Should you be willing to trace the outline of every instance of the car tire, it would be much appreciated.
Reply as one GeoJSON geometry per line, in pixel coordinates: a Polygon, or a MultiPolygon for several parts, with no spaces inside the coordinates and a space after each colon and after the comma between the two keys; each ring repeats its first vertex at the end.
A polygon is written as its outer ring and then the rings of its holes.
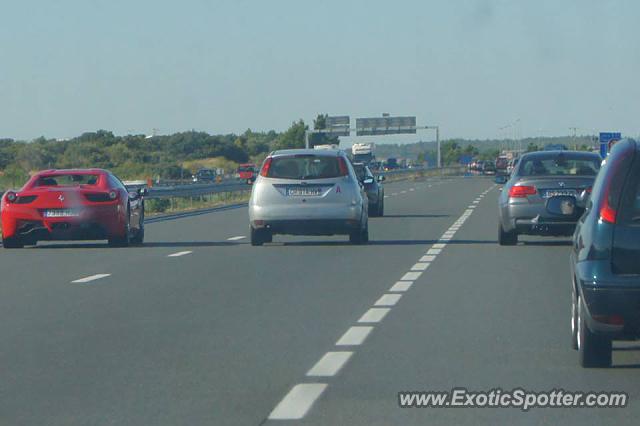
{"type": "Polygon", "coordinates": [[[578,338],[577,343],[578,347],[579,361],[580,365],[584,368],[603,368],[610,367],[612,363],[612,348],[611,339],[605,336],[597,335],[591,332],[586,324],[583,301],[578,296],[578,338]]]}
{"type": "Polygon", "coordinates": [[[252,226],[250,229],[250,238],[252,246],[261,246],[265,243],[270,243],[273,239],[273,235],[269,230],[263,229],[254,229],[252,226]]]}
{"type": "Polygon", "coordinates": [[[571,346],[573,350],[578,350],[578,311],[576,298],[572,294],[571,313],[571,346]]]}
{"type": "Polygon", "coordinates": [[[370,205],[368,210],[369,214],[368,212],[369,217],[377,217],[378,215],[379,208],[379,204],[374,204],[376,205],[370,205]]]}
{"type": "Polygon", "coordinates": [[[379,203],[379,207],[377,212],[377,216],[379,217],[383,217],[384,215],[384,200],[381,200],[379,203]]]}
{"type": "Polygon", "coordinates": [[[145,233],[144,220],[144,207],[141,213],[141,215],[139,228],[136,232],[134,236],[131,240],[132,243],[138,245],[142,245],[144,242],[145,233]]]}
{"type": "Polygon", "coordinates": [[[111,247],[127,247],[131,244],[130,225],[130,211],[128,207],[127,212],[127,220],[124,231],[124,236],[112,236],[108,238],[108,245],[111,247]]]}
{"type": "Polygon", "coordinates": [[[353,231],[349,235],[349,239],[350,243],[358,245],[364,244],[369,241],[368,221],[363,228],[353,231]]]}
{"type": "Polygon", "coordinates": [[[500,246],[512,246],[517,245],[518,241],[518,235],[516,231],[512,231],[508,232],[504,231],[502,224],[498,224],[498,242],[500,246]]]}
{"type": "Polygon", "coordinates": [[[24,247],[24,243],[22,241],[19,237],[10,237],[8,238],[3,238],[2,243],[4,248],[7,249],[17,249],[22,248],[24,247]]]}

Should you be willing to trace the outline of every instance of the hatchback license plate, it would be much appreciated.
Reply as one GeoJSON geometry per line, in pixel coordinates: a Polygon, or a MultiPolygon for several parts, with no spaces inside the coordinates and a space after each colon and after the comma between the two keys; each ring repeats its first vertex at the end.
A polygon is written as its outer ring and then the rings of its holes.
{"type": "Polygon", "coordinates": [[[287,191],[287,195],[295,197],[296,196],[321,196],[323,191],[322,192],[322,188],[317,187],[315,188],[288,188],[287,191]]]}
{"type": "Polygon", "coordinates": [[[43,214],[43,216],[47,218],[70,217],[78,217],[80,214],[78,210],[68,209],[54,209],[50,210],[45,210],[43,214]]]}

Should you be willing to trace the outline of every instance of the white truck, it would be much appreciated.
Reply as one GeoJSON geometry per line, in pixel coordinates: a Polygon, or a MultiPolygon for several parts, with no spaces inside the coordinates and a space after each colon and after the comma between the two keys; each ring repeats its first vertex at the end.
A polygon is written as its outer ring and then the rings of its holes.
{"type": "Polygon", "coordinates": [[[351,149],[353,162],[358,163],[363,163],[368,164],[375,160],[374,149],[375,151],[375,145],[372,143],[357,143],[353,144],[351,149]]]}

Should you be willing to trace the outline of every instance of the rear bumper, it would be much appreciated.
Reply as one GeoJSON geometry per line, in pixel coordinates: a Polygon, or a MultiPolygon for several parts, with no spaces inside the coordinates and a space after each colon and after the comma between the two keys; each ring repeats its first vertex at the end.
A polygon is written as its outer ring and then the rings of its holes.
{"type": "Polygon", "coordinates": [[[501,219],[502,225],[505,231],[516,231],[520,234],[536,235],[569,236],[573,235],[578,220],[582,214],[581,210],[570,216],[556,215],[550,214],[546,209],[545,204],[508,204],[501,207],[501,219]]]}
{"type": "Polygon", "coordinates": [[[252,221],[251,226],[255,229],[268,229],[274,234],[305,235],[341,235],[348,234],[361,228],[362,225],[359,220],[351,219],[305,219],[301,220],[280,220],[252,221]]]}
{"type": "Polygon", "coordinates": [[[574,263],[572,258],[572,269],[575,275],[578,291],[585,304],[585,310],[586,324],[592,332],[617,339],[640,338],[640,276],[625,276],[612,274],[610,261],[606,260],[592,261],[586,261],[574,263]],[[612,324],[609,319],[614,316],[623,319],[623,324],[612,324]]]}
{"type": "Polygon", "coordinates": [[[119,205],[107,205],[103,206],[96,206],[84,207],[78,216],[72,217],[44,218],[40,209],[22,206],[12,206],[2,211],[2,228],[4,237],[18,237],[26,241],[60,240],[104,239],[110,236],[121,236],[124,231],[124,215],[120,210],[119,205]]]}
{"type": "Polygon", "coordinates": [[[607,335],[613,338],[636,338],[640,337],[640,287],[633,289],[616,289],[596,287],[582,285],[581,294],[587,306],[587,313],[586,318],[589,329],[595,333],[600,334],[607,335]],[[613,316],[617,316],[623,319],[624,325],[617,325],[607,323],[605,318],[609,318],[613,316]]]}
{"type": "Polygon", "coordinates": [[[249,203],[249,218],[252,223],[257,220],[267,221],[271,222],[276,221],[297,221],[301,220],[322,221],[329,221],[336,220],[340,221],[351,220],[355,220],[359,221],[363,216],[363,207],[357,204],[353,205],[345,204],[315,204],[283,205],[273,205],[263,206],[249,203]]]}

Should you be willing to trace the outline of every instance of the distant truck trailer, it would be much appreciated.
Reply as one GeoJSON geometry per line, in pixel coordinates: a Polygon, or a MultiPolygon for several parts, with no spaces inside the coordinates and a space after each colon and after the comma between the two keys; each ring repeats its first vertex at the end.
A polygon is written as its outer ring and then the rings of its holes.
{"type": "Polygon", "coordinates": [[[355,163],[360,163],[369,164],[376,160],[374,155],[375,145],[372,143],[355,143],[351,148],[352,158],[355,163]]]}

